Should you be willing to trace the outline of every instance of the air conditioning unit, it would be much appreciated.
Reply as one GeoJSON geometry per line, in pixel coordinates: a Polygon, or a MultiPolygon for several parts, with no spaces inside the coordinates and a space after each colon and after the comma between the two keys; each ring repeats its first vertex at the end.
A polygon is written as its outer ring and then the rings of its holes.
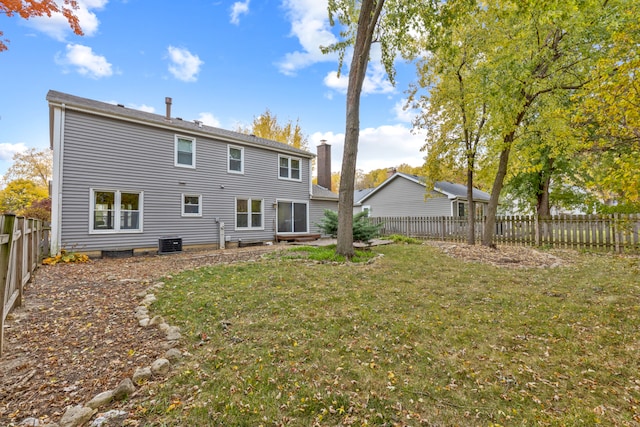
{"type": "Polygon", "coordinates": [[[158,254],[164,254],[180,252],[182,251],[182,238],[178,237],[164,237],[159,239],[159,245],[158,254]]]}

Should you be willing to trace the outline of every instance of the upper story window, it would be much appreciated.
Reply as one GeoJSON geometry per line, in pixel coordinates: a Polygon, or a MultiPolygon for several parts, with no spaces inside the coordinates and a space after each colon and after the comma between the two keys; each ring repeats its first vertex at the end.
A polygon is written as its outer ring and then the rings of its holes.
{"type": "Polygon", "coordinates": [[[91,189],[91,203],[90,210],[91,214],[90,223],[90,232],[94,233],[137,232],[142,231],[142,206],[143,192],[129,192],[114,190],[97,190],[91,189]]]}
{"type": "Polygon", "coordinates": [[[202,217],[202,195],[192,195],[182,194],[182,216],[193,216],[202,217]]]}
{"type": "Polygon", "coordinates": [[[195,168],[196,142],[194,138],[183,137],[181,136],[175,136],[175,166],[195,168]]]}
{"type": "Polygon", "coordinates": [[[257,199],[245,198],[247,199],[237,198],[236,201],[236,229],[263,229],[263,199],[257,199]]]}
{"type": "Polygon", "coordinates": [[[279,178],[292,180],[301,181],[301,159],[285,156],[279,156],[279,178]]]}
{"type": "Polygon", "coordinates": [[[233,173],[237,173],[241,174],[244,173],[244,148],[228,145],[228,172],[233,173]]]}

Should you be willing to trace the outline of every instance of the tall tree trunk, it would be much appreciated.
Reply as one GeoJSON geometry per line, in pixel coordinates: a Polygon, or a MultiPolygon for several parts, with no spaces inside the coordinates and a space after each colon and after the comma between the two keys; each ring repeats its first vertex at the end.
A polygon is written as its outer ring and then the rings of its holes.
{"type": "Polygon", "coordinates": [[[468,228],[467,243],[470,245],[475,245],[475,202],[473,198],[473,171],[472,167],[468,166],[467,169],[467,197],[469,210],[468,217],[468,228]]]}
{"type": "Polygon", "coordinates": [[[507,171],[511,145],[515,135],[515,131],[505,136],[504,140],[506,144],[504,149],[501,151],[499,161],[498,170],[493,184],[489,203],[487,207],[487,212],[485,224],[485,228],[483,231],[482,245],[495,248],[494,238],[496,223],[497,210],[500,193],[503,187],[505,178],[507,171]]]}
{"type": "Polygon", "coordinates": [[[349,259],[354,256],[353,239],[353,195],[355,184],[356,163],[359,138],[359,116],[361,91],[368,64],[370,49],[375,28],[385,0],[362,0],[354,49],[349,75],[349,80],[347,94],[345,139],[341,175],[341,183],[339,191],[338,224],[338,231],[336,252],[349,259]]]}
{"type": "Polygon", "coordinates": [[[549,195],[551,177],[553,173],[554,158],[547,158],[545,167],[543,169],[540,173],[539,187],[537,191],[537,197],[536,212],[538,216],[550,216],[550,193],[549,195]]]}

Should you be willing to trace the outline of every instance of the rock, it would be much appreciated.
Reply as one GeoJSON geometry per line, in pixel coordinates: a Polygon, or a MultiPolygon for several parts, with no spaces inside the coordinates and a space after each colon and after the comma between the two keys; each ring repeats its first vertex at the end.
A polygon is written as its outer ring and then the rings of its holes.
{"type": "Polygon", "coordinates": [[[183,356],[182,352],[174,348],[171,348],[165,352],[164,357],[165,358],[174,363],[180,360],[183,356]]]}
{"type": "Polygon", "coordinates": [[[94,409],[80,405],[68,407],[59,422],[59,427],[77,427],[81,426],[85,423],[90,420],[93,415],[96,411],[94,409]]]}
{"type": "Polygon", "coordinates": [[[159,330],[166,333],[170,328],[170,326],[166,323],[163,322],[158,325],[159,330]]]}
{"type": "Polygon", "coordinates": [[[118,427],[122,426],[124,422],[129,416],[128,412],[116,410],[111,410],[102,414],[91,423],[89,427],[118,427]]]}
{"type": "Polygon", "coordinates": [[[114,394],[114,390],[110,390],[101,393],[97,395],[88,402],[84,405],[93,409],[96,409],[109,403],[113,400],[114,394]]]}
{"type": "Polygon", "coordinates": [[[153,362],[151,366],[151,371],[153,375],[160,376],[166,376],[169,372],[171,368],[171,365],[168,359],[160,358],[153,362]]]}
{"type": "Polygon", "coordinates": [[[137,297],[144,298],[147,294],[148,292],[145,290],[141,290],[143,291],[139,291],[136,295],[137,297]]]}
{"type": "Polygon", "coordinates": [[[156,301],[156,298],[154,294],[147,294],[141,302],[142,305],[149,305],[156,301]]]}
{"type": "Polygon", "coordinates": [[[158,289],[164,287],[165,284],[166,283],[161,281],[159,282],[154,283],[154,285],[152,285],[152,288],[158,289]]]}
{"type": "Polygon", "coordinates": [[[165,322],[162,316],[155,316],[150,320],[149,325],[152,326],[159,325],[165,323],[165,322]]]}
{"type": "Polygon", "coordinates": [[[119,401],[125,399],[129,395],[135,392],[135,387],[131,379],[127,378],[123,380],[119,384],[114,391],[113,398],[119,401]]]}
{"type": "Polygon", "coordinates": [[[39,420],[39,419],[31,417],[25,419],[20,422],[19,426],[36,427],[42,426],[39,420]]]}
{"type": "Polygon", "coordinates": [[[175,326],[169,328],[166,332],[166,339],[169,341],[176,341],[181,339],[181,336],[179,327],[175,326]]]}
{"type": "Polygon", "coordinates": [[[144,317],[146,318],[139,319],[139,326],[144,327],[150,326],[149,325],[150,323],[150,319],[148,317],[144,317]]]}
{"type": "Polygon", "coordinates": [[[132,379],[134,384],[139,384],[151,378],[152,374],[151,368],[149,367],[144,367],[140,368],[137,368],[133,375],[132,379]]]}

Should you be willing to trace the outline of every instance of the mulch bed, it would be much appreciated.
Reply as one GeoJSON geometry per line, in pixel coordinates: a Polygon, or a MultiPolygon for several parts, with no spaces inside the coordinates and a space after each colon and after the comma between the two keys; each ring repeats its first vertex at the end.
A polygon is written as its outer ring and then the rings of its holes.
{"type": "MultiPolygon", "coordinates": [[[[149,365],[167,350],[162,345],[164,335],[157,328],[141,328],[133,315],[142,298],[139,294],[164,276],[181,271],[209,265],[254,259],[269,251],[278,250],[277,245],[221,251],[188,252],[177,254],[115,259],[100,259],[84,264],[62,264],[39,267],[34,278],[25,288],[24,305],[11,313],[5,324],[5,343],[0,363],[0,426],[12,425],[28,417],[38,418],[44,422],[57,422],[68,406],[85,403],[97,394],[114,388],[125,378],[131,378],[136,368],[149,365]]],[[[118,408],[135,412],[135,395],[133,399],[112,405],[109,409],[118,408]]]]}

